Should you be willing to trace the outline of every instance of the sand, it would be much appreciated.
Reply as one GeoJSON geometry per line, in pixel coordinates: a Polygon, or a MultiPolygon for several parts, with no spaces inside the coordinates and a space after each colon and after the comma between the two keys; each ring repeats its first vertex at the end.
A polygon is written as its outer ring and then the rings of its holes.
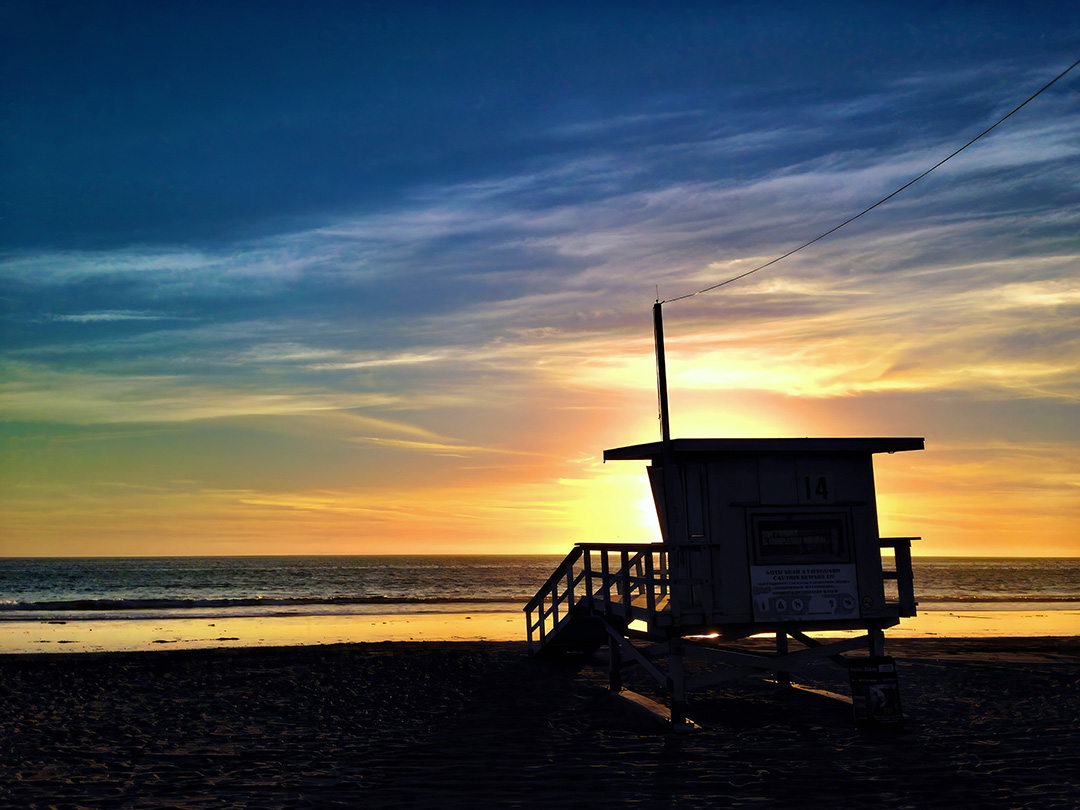
{"type": "MultiPolygon", "coordinates": [[[[889,650],[900,662],[901,696],[909,719],[902,733],[856,731],[848,706],[752,680],[693,696],[689,712],[704,728],[693,734],[664,733],[629,711],[605,691],[606,675],[597,662],[550,663],[529,659],[520,642],[402,642],[303,647],[123,653],[0,656],[0,807],[11,808],[645,807],[650,808],[758,807],[827,808],[1080,807],[1080,638],[1061,639],[891,640],[889,650]]],[[[813,675],[820,685],[844,691],[844,672],[829,665],[813,675]]],[[[628,686],[654,695],[651,682],[631,677],[628,686]]]]}

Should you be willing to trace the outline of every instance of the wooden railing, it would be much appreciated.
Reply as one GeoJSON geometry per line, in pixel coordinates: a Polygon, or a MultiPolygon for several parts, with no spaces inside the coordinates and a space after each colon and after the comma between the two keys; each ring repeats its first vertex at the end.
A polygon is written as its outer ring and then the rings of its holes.
{"type": "Polygon", "coordinates": [[[918,537],[895,537],[891,538],[880,538],[880,549],[894,548],[894,571],[883,570],[883,579],[888,580],[895,580],[897,584],[897,596],[900,617],[908,617],[915,616],[917,603],[914,594],[914,586],[911,553],[911,541],[922,539],[918,537]]]}
{"type": "Polygon", "coordinates": [[[636,544],[578,543],[525,607],[529,645],[531,650],[541,648],[551,635],[568,619],[576,605],[581,605],[586,613],[603,613],[625,625],[636,618],[648,618],[654,614],[669,592],[667,547],[661,544],[636,544]]]}
{"type": "MultiPolygon", "coordinates": [[[[530,650],[539,649],[575,613],[605,616],[612,625],[626,627],[636,618],[651,624],[658,612],[668,609],[671,588],[669,548],[662,544],[632,544],[578,543],[524,608],[530,650]]],[[[914,537],[880,538],[880,548],[894,550],[894,570],[883,570],[883,579],[896,582],[896,604],[900,617],[916,616],[916,606],[910,548],[914,537]]],[[[685,603],[688,597],[685,592],[681,598],[685,603]]]]}

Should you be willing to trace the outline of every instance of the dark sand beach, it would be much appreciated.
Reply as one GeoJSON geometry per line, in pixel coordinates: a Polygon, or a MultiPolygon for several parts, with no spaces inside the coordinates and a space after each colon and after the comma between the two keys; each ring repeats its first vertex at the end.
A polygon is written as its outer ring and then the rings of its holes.
{"type": "MultiPolygon", "coordinates": [[[[900,664],[902,698],[909,720],[901,733],[855,731],[848,706],[754,680],[695,695],[689,712],[704,728],[691,734],[663,733],[605,692],[606,674],[595,662],[551,663],[528,659],[523,642],[379,643],[290,648],[0,656],[0,805],[6,808],[648,807],[937,808],[957,807],[1077,808],[1080,802],[1080,639],[898,639],[887,646],[900,664]]],[[[824,686],[846,692],[846,674],[830,665],[814,676],[824,686]]],[[[629,678],[628,687],[655,694],[649,681],[629,678]]]]}

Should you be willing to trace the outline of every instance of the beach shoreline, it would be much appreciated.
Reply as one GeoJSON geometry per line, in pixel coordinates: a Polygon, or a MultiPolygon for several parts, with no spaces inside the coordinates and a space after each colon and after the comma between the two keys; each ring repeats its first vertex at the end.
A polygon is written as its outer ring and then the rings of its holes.
{"type": "MultiPolygon", "coordinates": [[[[0,620],[0,654],[127,651],[251,647],[300,646],[391,641],[516,641],[525,639],[525,615],[519,610],[473,610],[469,612],[427,612],[360,614],[229,616],[75,619],[0,620]]],[[[1064,602],[1045,606],[1032,605],[1010,610],[995,606],[950,605],[924,611],[885,631],[888,639],[948,637],[1029,637],[1068,636],[1080,633],[1080,609],[1064,602]]],[[[859,635],[853,631],[827,634],[823,637],[859,635]]]]}
{"type": "MultiPolygon", "coordinates": [[[[703,807],[784,802],[802,807],[1001,807],[1074,808],[1080,796],[1080,638],[892,639],[888,648],[899,664],[901,696],[908,721],[901,734],[856,732],[849,708],[752,679],[691,696],[689,712],[703,727],[696,734],[666,734],[621,709],[607,691],[602,651],[595,659],[548,662],[528,657],[525,642],[390,642],[308,646],[112,653],[22,654],[0,656],[0,794],[8,806],[25,808],[408,807],[703,807]]],[[[844,672],[832,665],[821,670],[819,684],[842,691],[844,672]]],[[[648,695],[651,681],[631,674],[627,686],[648,695]]]]}

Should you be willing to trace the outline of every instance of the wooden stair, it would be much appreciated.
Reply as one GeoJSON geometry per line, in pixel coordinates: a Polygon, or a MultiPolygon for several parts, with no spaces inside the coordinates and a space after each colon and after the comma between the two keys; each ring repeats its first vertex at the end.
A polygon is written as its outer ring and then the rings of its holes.
{"type": "Polygon", "coordinates": [[[668,605],[666,558],[666,548],[659,544],[578,544],[566,557],[525,608],[530,651],[535,654],[590,653],[610,642],[611,633],[626,636],[632,621],[644,627],[646,632],[655,626],[657,617],[668,605]]]}

